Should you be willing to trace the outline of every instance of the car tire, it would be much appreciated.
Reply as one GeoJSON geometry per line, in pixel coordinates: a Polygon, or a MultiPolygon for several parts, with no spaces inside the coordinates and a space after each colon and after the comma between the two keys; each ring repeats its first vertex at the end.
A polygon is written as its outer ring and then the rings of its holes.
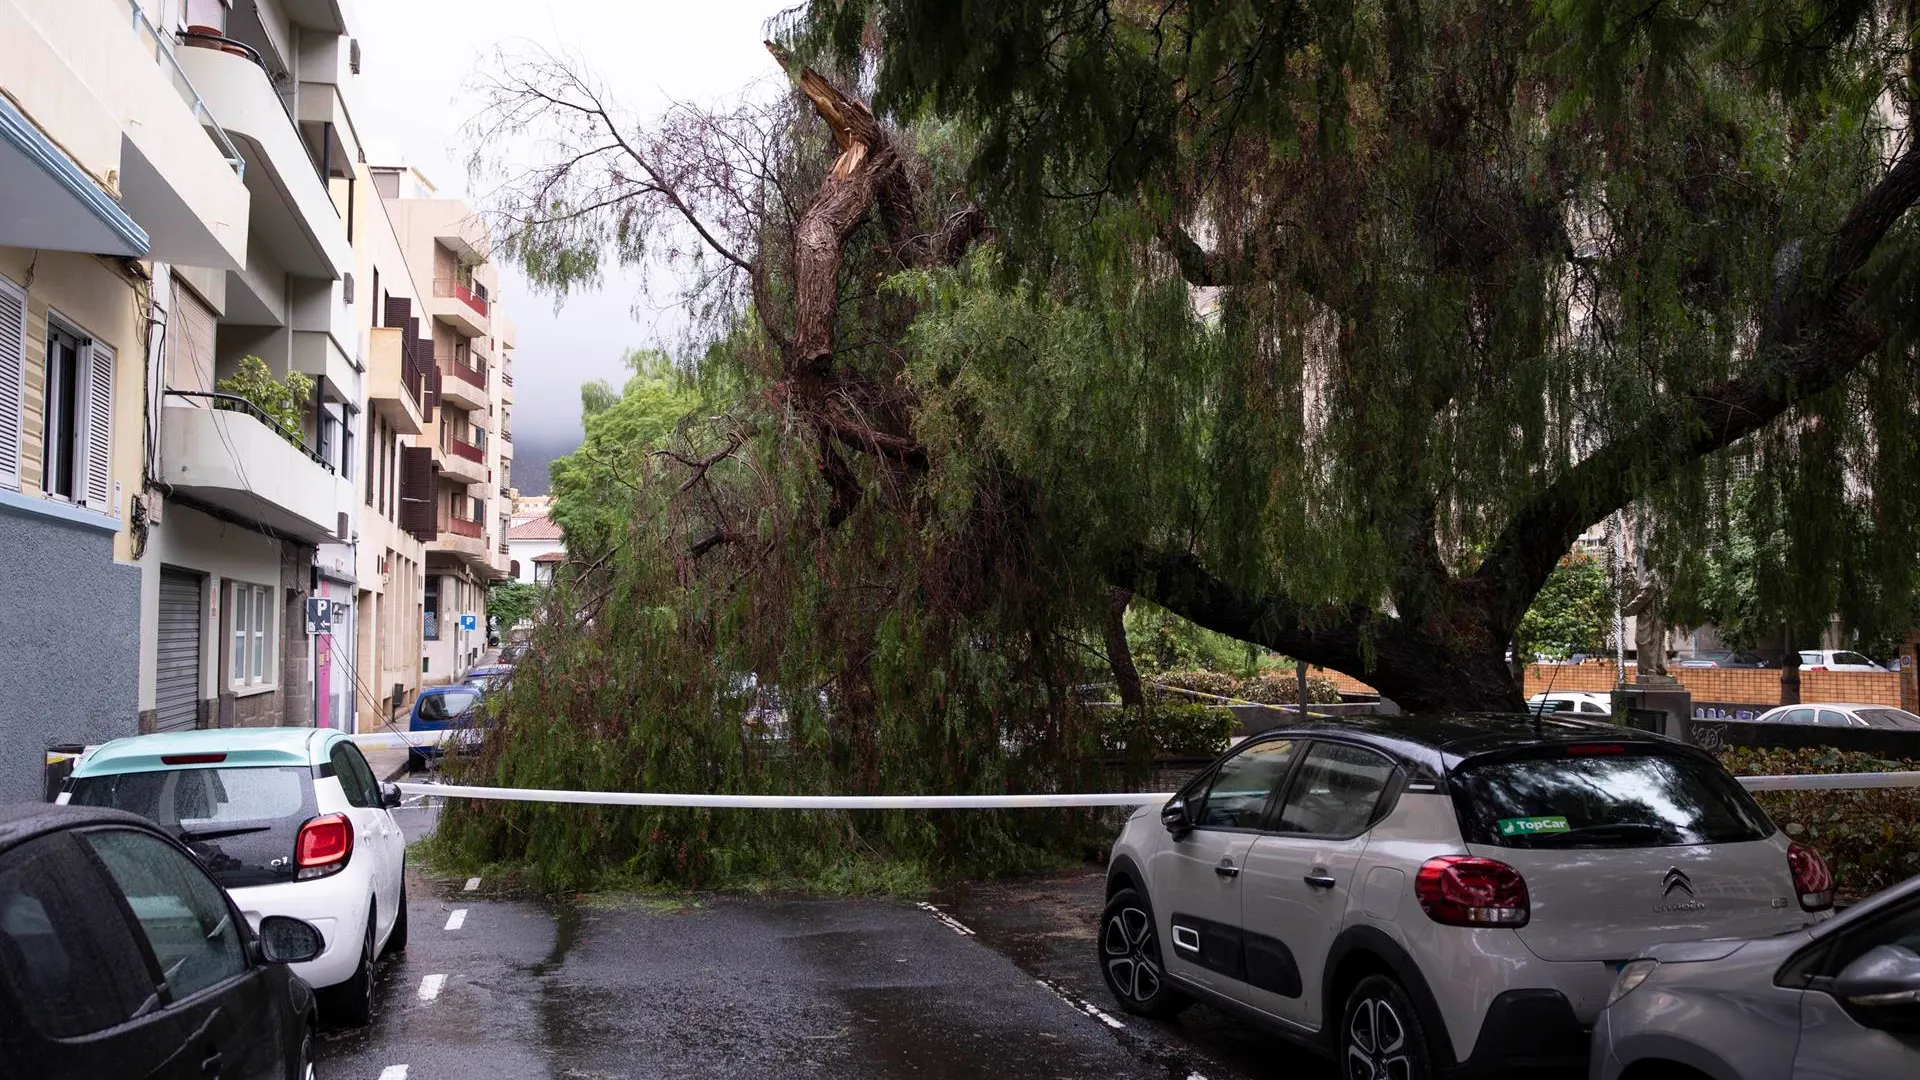
{"type": "Polygon", "coordinates": [[[302,1034],[297,1056],[294,1060],[289,1075],[292,1080],[315,1080],[316,1072],[312,1051],[314,1031],[311,1023],[303,1023],[302,1034]]]}
{"type": "Polygon", "coordinates": [[[367,924],[363,939],[359,964],[353,976],[345,982],[329,989],[327,1002],[336,1021],[344,1027],[365,1027],[372,1022],[374,1007],[376,909],[370,906],[367,924]]]}
{"type": "Polygon", "coordinates": [[[1405,990],[1391,977],[1371,974],[1357,983],[1345,1001],[1339,1032],[1339,1070],[1344,1080],[1432,1080],[1432,1059],[1421,1020],[1405,990]]]}
{"type": "Polygon", "coordinates": [[[401,887],[398,897],[398,908],[394,923],[382,955],[389,956],[405,952],[408,939],[408,907],[405,878],[405,867],[403,862],[401,887]]]}
{"type": "Polygon", "coordinates": [[[1130,887],[1116,893],[1101,912],[1096,944],[1101,971],[1109,991],[1124,1010],[1143,1017],[1162,1018],[1173,1016],[1192,1003],[1172,987],[1165,974],[1151,909],[1142,895],[1130,887]]]}

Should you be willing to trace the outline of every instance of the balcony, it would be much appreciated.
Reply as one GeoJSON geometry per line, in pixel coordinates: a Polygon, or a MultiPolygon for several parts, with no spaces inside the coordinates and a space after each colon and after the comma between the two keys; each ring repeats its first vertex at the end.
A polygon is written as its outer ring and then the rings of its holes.
{"type": "Polygon", "coordinates": [[[346,241],[343,222],[281,98],[251,48],[228,39],[196,36],[176,52],[183,72],[197,88],[245,159],[245,179],[252,201],[250,220],[254,244],[285,271],[295,276],[338,280],[353,267],[353,254],[346,241]]]}
{"type": "Polygon", "coordinates": [[[483,567],[489,562],[489,546],[485,540],[483,523],[455,516],[443,508],[439,518],[439,530],[434,539],[434,545],[437,550],[454,553],[470,563],[483,567]]]}
{"type": "Polygon", "coordinates": [[[424,425],[421,407],[421,392],[424,373],[405,344],[404,329],[377,327],[370,330],[370,348],[366,376],[369,397],[373,410],[397,431],[409,435],[420,435],[424,425]]]}
{"type": "Polygon", "coordinates": [[[170,391],[161,417],[161,477],[176,491],[224,511],[310,543],[333,542],[343,514],[354,506],[354,486],[343,480],[310,448],[293,438],[245,400],[227,393],[170,391]]]}
{"type": "Polygon", "coordinates": [[[456,438],[449,438],[445,450],[436,448],[434,456],[442,475],[449,481],[464,484],[486,483],[489,479],[484,450],[456,438]]]}
{"type": "Polygon", "coordinates": [[[436,361],[442,375],[441,386],[442,399],[464,409],[483,411],[489,406],[488,377],[485,368],[475,365],[456,356],[442,355],[436,361]]]}
{"type": "Polygon", "coordinates": [[[436,278],[433,283],[433,298],[428,305],[429,314],[453,326],[465,337],[485,337],[489,332],[490,300],[467,283],[451,278],[436,278]]]}

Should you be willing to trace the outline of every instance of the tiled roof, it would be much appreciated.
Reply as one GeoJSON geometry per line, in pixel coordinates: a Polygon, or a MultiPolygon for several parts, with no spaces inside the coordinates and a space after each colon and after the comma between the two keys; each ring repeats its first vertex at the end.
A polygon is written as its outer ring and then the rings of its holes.
{"type": "Polygon", "coordinates": [[[564,560],[566,556],[564,552],[544,552],[533,557],[532,562],[541,564],[548,563],[556,563],[564,560]]]}
{"type": "Polygon", "coordinates": [[[548,517],[544,515],[510,527],[508,540],[557,541],[562,539],[562,529],[548,517]]]}

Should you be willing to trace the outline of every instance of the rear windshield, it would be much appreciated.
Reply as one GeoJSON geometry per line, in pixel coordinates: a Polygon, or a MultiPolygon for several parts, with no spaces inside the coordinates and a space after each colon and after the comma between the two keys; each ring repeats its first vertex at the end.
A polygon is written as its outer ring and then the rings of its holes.
{"type": "Polygon", "coordinates": [[[1920,730],[1920,716],[1894,707],[1856,709],[1855,713],[1874,727],[1910,730],[1920,730]]]}
{"type": "Polygon", "coordinates": [[[1467,843],[1520,848],[1630,848],[1742,842],[1763,839],[1774,832],[1770,822],[1740,785],[1715,764],[1694,755],[1625,748],[1575,746],[1569,751],[1476,763],[1470,760],[1454,771],[1452,782],[1467,843]]]}
{"type": "Polygon", "coordinates": [[[309,770],[297,767],[251,767],[185,769],[85,777],[72,781],[70,802],[77,805],[109,807],[145,816],[177,836],[191,848],[221,885],[232,888],[294,881],[294,857],[298,828],[316,813],[309,770]]]}

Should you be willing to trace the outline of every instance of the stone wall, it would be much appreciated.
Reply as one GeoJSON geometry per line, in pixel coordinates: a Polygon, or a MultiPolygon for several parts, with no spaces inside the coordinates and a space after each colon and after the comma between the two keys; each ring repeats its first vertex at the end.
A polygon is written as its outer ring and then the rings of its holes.
{"type": "MultiPolygon", "coordinates": [[[[1684,668],[1674,667],[1670,672],[1698,701],[1772,706],[1780,703],[1780,669],[1684,668]]],[[[1801,701],[1806,702],[1848,702],[1900,706],[1902,698],[1902,673],[1890,672],[1801,671],[1801,701]]],[[[1613,662],[1531,666],[1526,670],[1524,692],[1528,696],[1551,691],[1611,692],[1617,683],[1613,662]]],[[[1358,679],[1324,669],[1312,669],[1311,673],[1331,678],[1343,694],[1370,694],[1376,692],[1358,679]]],[[[1627,682],[1637,679],[1636,664],[1627,663],[1627,682]]]]}

